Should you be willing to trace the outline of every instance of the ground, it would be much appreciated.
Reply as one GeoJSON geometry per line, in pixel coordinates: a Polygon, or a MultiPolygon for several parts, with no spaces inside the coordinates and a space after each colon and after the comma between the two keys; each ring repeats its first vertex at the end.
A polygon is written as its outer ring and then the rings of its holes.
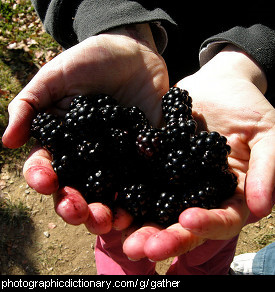
{"type": "MultiPolygon", "coordinates": [[[[0,198],[4,198],[11,202],[14,206],[21,206],[19,202],[27,207],[27,216],[22,216],[20,222],[14,222],[8,223],[0,222],[0,229],[3,233],[0,243],[0,275],[3,274],[13,275],[17,274],[24,275],[28,274],[57,275],[96,275],[96,270],[94,256],[94,252],[95,236],[88,232],[84,225],[78,226],[71,226],[65,223],[54,211],[52,197],[39,194],[29,188],[22,176],[21,171],[9,170],[8,163],[2,167],[0,182],[1,189],[0,198]]],[[[258,222],[245,227],[241,233],[236,253],[255,252],[275,240],[275,208],[272,213],[258,222]]],[[[157,264],[157,272],[164,275],[172,259],[157,264]]],[[[22,208],[18,207],[18,210],[14,209],[14,217],[16,217],[22,208]]]]}

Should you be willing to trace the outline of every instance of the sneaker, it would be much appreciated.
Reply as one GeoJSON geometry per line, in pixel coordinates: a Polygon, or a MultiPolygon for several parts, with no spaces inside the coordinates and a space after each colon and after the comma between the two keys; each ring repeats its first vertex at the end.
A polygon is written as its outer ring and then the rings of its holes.
{"type": "Polygon", "coordinates": [[[231,262],[230,268],[233,270],[235,275],[253,275],[252,268],[253,261],[255,257],[256,253],[246,253],[234,257],[232,264],[231,262]]]}

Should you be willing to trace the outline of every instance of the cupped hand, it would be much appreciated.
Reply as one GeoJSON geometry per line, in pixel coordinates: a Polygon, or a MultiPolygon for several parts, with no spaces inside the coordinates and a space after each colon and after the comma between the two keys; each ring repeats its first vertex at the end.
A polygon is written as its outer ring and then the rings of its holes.
{"type": "Polygon", "coordinates": [[[68,106],[68,102],[72,96],[90,94],[106,93],[117,99],[123,104],[139,106],[148,116],[153,124],[158,124],[161,118],[160,101],[161,97],[168,89],[168,75],[165,63],[155,48],[149,25],[145,24],[122,28],[91,37],[60,54],[41,68],[41,69],[31,81],[15,98],[9,105],[9,124],[3,136],[3,143],[10,148],[16,148],[21,146],[29,139],[30,125],[32,120],[38,111],[52,109],[56,111],[64,111],[68,106]]]}
{"type": "MultiPolygon", "coordinates": [[[[154,125],[159,125],[161,118],[161,97],[169,88],[168,74],[165,63],[162,58],[157,52],[151,32],[148,24],[139,24],[121,28],[96,36],[91,37],[86,40],[63,52],[43,67],[25,88],[15,98],[9,105],[9,124],[3,136],[3,144],[10,148],[16,148],[21,146],[29,139],[31,122],[38,111],[49,110],[62,115],[66,111],[73,96],[105,93],[119,100],[123,105],[138,106],[142,109],[154,125]]],[[[28,184],[38,192],[44,194],[50,194],[55,193],[54,198],[56,211],[67,223],[78,224],[84,223],[91,232],[99,234],[108,232],[112,226],[112,219],[115,228],[123,228],[130,224],[130,218],[120,209],[114,216],[107,207],[101,204],[87,204],[83,199],[80,193],[71,188],[67,188],[59,190],[58,179],[51,165],[51,157],[47,151],[40,147],[35,147],[31,152],[24,166],[23,173],[28,184]]]]}
{"type": "Polygon", "coordinates": [[[216,56],[193,75],[183,79],[176,86],[188,90],[193,99],[193,109],[195,118],[198,122],[200,128],[219,132],[227,138],[232,150],[229,156],[229,163],[238,178],[238,187],[233,197],[228,200],[218,209],[207,210],[199,208],[190,208],[181,213],[179,217],[179,222],[163,230],[158,226],[146,225],[138,229],[132,228],[125,231],[123,249],[129,258],[136,260],[145,257],[155,261],[163,260],[170,257],[183,254],[199,246],[205,256],[201,261],[211,258],[220,245],[224,244],[222,240],[228,240],[238,235],[244,225],[269,214],[274,203],[275,165],[275,110],[263,95],[266,89],[265,78],[260,68],[246,55],[236,48],[228,47],[216,56]]]}

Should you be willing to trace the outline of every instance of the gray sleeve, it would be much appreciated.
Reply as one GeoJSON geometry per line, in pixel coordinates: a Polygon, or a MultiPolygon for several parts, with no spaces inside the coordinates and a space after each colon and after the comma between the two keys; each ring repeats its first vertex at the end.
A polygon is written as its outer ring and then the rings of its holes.
{"type": "Polygon", "coordinates": [[[266,95],[271,99],[273,99],[275,94],[275,84],[274,80],[275,72],[275,30],[261,24],[256,24],[247,28],[245,27],[237,26],[229,30],[213,36],[204,41],[201,47],[200,56],[200,64],[202,65],[209,61],[212,57],[220,51],[226,44],[230,43],[235,45],[243,50],[253,58],[261,67],[265,73],[267,77],[268,85],[268,91],[266,95]]]}
{"type": "MultiPolygon", "coordinates": [[[[150,9],[139,3],[140,1],[114,0],[76,0],[72,1],[64,0],[32,0],[34,6],[45,27],[46,31],[54,37],[64,48],[68,48],[84,40],[89,37],[119,26],[136,23],[151,23],[154,27],[154,32],[161,43],[167,42],[164,30],[160,23],[167,22],[175,24],[171,17],[163,10],[159,8],[150,9]]],[[[159,45],[163,47],[164,45],[159,45]]]]}

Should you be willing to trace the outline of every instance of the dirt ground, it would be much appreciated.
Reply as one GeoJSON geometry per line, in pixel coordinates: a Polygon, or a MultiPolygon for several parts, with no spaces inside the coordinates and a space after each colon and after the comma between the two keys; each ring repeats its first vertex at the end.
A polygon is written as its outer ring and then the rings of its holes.
{"type": "MultiPolygon", "coordinates": [[[[54,212],[53,203],[51,196],[42,195],[29,188],[22,176],[20,171],[9,171],[6,164],[2,169],[0,180],[0,184],[1,190],[0,197],[4,197],[13,202],[21,202],[29,208],[31,216],[29,220],[23,219],[18,226],[8,226],[0,223],[0,233],[2,233],[2,244],[0,243],[0,275],[33,275],[37,274],[42,275],[96,275],[96,270],[94,256],[94,252],[95,236],[87,231],[86,226],[71,226],[67,224],[54,212]]],[[[255,252],[275,240],[275,208],[272,213],[257,223],[247,226],[241,232],[236,254],[248,252],[255,252]]],[[[164,275],[172,259],[157,264],[157,273],[164,275]]]]}

